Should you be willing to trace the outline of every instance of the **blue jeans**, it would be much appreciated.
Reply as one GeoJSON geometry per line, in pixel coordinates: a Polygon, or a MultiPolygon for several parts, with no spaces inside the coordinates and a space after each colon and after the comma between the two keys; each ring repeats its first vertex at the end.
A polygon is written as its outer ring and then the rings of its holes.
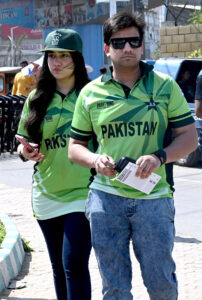
{"type": "Polygon", "coordinates": [[[80,212],[76,212],[55,218],[46,220],[38,220],[39,225],[43,233],[47,246],[52,266],[55,287],[57,298],[57,300],[91,300],[91,285],[88,264],[91,248],[90,226],[88,221],[86,218],[84,213],[80,212]]]}
{"type": "Polygon", "coordinates": [[[174,217],[175,211],[173,199],[168,198],[144,200],[142,199],[133,199],[122,197],[96,190],[91,190],[86,205],[86,215],[90,222],[91,227],[92,245],[95,251],[102,279],[103,287],[103,300],[129,300],[133,299],[131,292],[132,269],[129,251],[129,244],[132,239],[133,250],[140,265],[143,280],[151,300],[177,300],[177,282],[175,272],[175,264],[172,258],[175,231],[174,224],[174,217]]]}

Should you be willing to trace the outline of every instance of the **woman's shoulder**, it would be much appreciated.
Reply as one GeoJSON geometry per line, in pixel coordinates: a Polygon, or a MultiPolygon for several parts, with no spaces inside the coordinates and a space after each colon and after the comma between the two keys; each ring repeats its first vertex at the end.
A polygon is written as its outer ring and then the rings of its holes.
{"type": "Polygon", "coordinates": [[[28,96],[28,97],[26,98],[31,100],[34,96],[36,93],[36,89],[35,89],[31,91],[28,96]]]}

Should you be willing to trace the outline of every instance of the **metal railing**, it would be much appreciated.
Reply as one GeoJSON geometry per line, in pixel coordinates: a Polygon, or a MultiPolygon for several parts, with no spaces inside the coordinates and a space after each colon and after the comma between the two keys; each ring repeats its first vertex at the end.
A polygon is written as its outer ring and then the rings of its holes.
{"type": "Polygon", "coordinates": [[[15,138],[15,134],[17,133],[17,129],[19,121],[23,107],[26,97],[25,96],[9,95],[10,96],[4,95],[0,95],[0,154],[5,152],[9,152],[12,154],[15,150],[16,152],[17,144],[15,138]]]}

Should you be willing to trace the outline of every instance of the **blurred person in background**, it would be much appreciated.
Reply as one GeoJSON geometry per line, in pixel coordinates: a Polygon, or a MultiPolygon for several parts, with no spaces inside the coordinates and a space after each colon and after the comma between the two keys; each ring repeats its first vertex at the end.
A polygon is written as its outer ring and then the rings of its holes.
{"type": "Polygon", "coordinates": [[[27,61],[22,61],[20,64],[21,68],[22,67],[21,71],[16,74],[14,80],[13,86],[11,94],[21,96],[21,95],[28,96],[28,95],[36,86],[36,77],[32,72],[29,74],[23,74],[23,68],[24,68],[29,65],[27,61]]]}
{"type": "Polygon", "coordinates": [[[198,117],[202,117],[202,70],[201,70],[198,75],[197,78],[196,84],[195,99],[195,108],[196,116],[198,117]]]}
{"type": "Polygon", "coordinates": [[[184,96],[188,102],[193,102],[194,100],[194,87],[191,78],[192,77],[190,72],[189,70],[185,70],[181,75],[181,77],[178,83],[184,95],[184,96]]]}

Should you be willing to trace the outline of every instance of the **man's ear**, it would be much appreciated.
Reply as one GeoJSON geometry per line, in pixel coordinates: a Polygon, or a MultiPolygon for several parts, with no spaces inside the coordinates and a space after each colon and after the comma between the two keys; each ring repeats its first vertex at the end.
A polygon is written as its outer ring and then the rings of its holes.
{"type": "Polygon", "coordinates": [[[109,48],[110,47],[106,44],[104,44],[104,50],[107,57],[110,57],[109,48]]]}

